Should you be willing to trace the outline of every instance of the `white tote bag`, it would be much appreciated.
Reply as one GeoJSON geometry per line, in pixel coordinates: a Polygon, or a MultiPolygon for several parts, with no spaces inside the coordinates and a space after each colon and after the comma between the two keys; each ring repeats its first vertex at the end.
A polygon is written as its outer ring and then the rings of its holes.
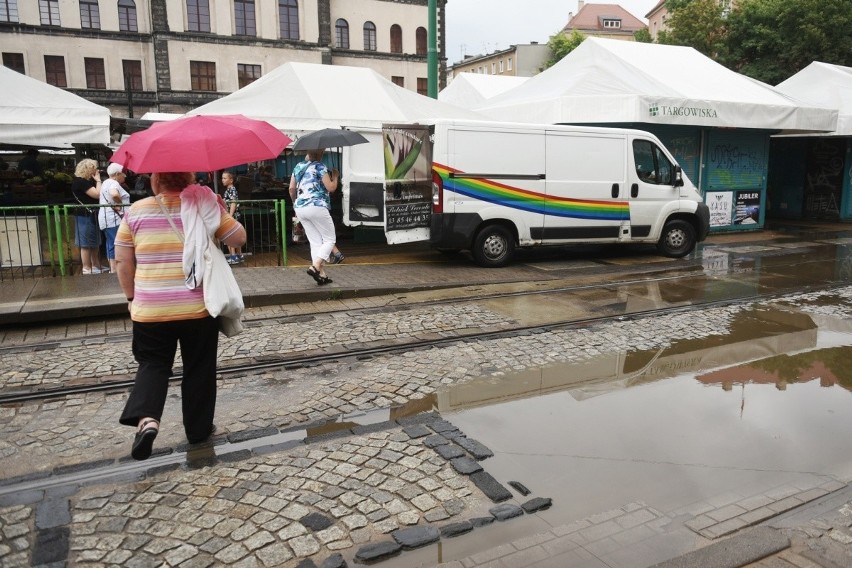
{"type": "Polygon", "coordinates": [[[233,274],[232,270],[216,240],[211,238],[207,249],[204,253],[203,293],[205,306],[210,315],[219,318],[220,331],[229,338],[242,332],[244,328],[241,319],[245,307],[241,291],[233,274]]]}

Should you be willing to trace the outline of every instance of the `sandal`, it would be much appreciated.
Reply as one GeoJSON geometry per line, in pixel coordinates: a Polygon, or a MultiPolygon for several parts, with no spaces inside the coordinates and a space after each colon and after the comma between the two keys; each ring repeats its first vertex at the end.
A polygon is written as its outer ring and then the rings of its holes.
{"type": "Polygon", "coordinates": [[[307,274],[311,276],[317,283],[321,285],[322,284],[321,279],[322,278],[317,270],[312,266],[306,270],[307,274]]]}
{"type": "Polygon", "coordinates": [[[132,446],[131,455],[135,460],[145,460],[149,458],[152,452],[153,443],[158,434],[158,428],[149,427],[150,423],[159,426],[158,420],[152,419],[147,419],[140,424],[141,430],[136,432],[132,446]]]}
{"type": "Polygon", "coordinates": [[[332,279],[327,276],[319,276],[318,280],[317,278],[317,283],[318,285],[322,285],[329,284],[333,282],[332,279]]]}

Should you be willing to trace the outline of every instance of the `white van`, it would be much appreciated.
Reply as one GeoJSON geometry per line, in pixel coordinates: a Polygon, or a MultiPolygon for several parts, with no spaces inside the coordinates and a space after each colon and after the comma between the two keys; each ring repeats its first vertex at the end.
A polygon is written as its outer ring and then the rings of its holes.
{"type": "Polygon", "coordinates": [[[678,258],[691,252],[709,233],[709,210],[696,189],[661,142],[649,132],[628,129],[521,124],[480,121],[438,120],[425,124],[385,124],[383,130],[385,166],[385,229],[389,244],[428,239],[433,247],[445,251],[470,250],[478,264],[488,267],[504,266],[511,261],[516,247],[581,243],[655,243],[662,254],[678,258]]]}

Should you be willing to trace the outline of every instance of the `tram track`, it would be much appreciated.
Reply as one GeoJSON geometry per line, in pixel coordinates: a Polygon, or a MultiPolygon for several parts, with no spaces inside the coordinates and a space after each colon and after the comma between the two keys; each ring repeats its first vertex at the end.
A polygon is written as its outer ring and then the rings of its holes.
{"type": "MultiPolygon", "coordinates": [[[[798,289],[754,294],[725,299],[643,310],[622,314],[611,314],[552,321],[542,324],[515,326],[509,329],[474,332],[444,337],[387,343],[383,345],[349,348],[344,351],[306,355],[275,356],[265,355],[249,363],[219,366],[217,372],[221,377],[246,375],[272,370],[283,370],[310,367],[347,359],[362,361],[378,356],[426,349],[465,342],[491,340],[572,327],[581,328],[613,321],[624,321],[669,315],[694,310],[772,300],[793,294],[827,291],[847,286],[849,283],[835,283],[798,289]]],[[[48,388],[40,388],[0,393],[0,405],[18,404],[43,401],[91,393],[120,391],[130,388],[134,382],[125,375],[115,375],[115,381],[108,377],[99,377],[96,382],[48,388]]],[[[508,293],[497,296],[489,295],[482,298],[509,297],[589,288],[576,286],[557,289],[508,293]]],[[[172,384],[180,382],[182,376],[177,374],[169,379],[172,384]]],[[[470,297],[451,301],[475,301],[470,297]]]]}

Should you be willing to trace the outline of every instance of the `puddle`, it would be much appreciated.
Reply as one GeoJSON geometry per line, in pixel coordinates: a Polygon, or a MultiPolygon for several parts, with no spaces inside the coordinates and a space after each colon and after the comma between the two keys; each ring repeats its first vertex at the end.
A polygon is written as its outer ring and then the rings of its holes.
{"type": "MultiPolygon", "coordinates": [[[[553,527],[637,501],[668,512],[734,501],[823,475],[846,481],[852,477],[852,463],[846,434],[852,427],[852,334],[821,327],[808,315],[780,310],[745,310],[733,318],[728,329],[706,339],[678,341],[663,349],[617,353],[578,364],[559,365],[499,376],[489,376],[439,392],[436,397],[437,411],[469,436],[487,445],[496,455],[482,464],[501,483],[519,479],[536,496],[553,498],[554,507],[538,514],[530,529],[537,530],[536,521],[553,527]]],[[[467,551],[501,544],[501,533],[482,530],[462,547],[467,551]]],[[[445,549],[441,552],[444,562],[458,556],[445,549]]]]}

